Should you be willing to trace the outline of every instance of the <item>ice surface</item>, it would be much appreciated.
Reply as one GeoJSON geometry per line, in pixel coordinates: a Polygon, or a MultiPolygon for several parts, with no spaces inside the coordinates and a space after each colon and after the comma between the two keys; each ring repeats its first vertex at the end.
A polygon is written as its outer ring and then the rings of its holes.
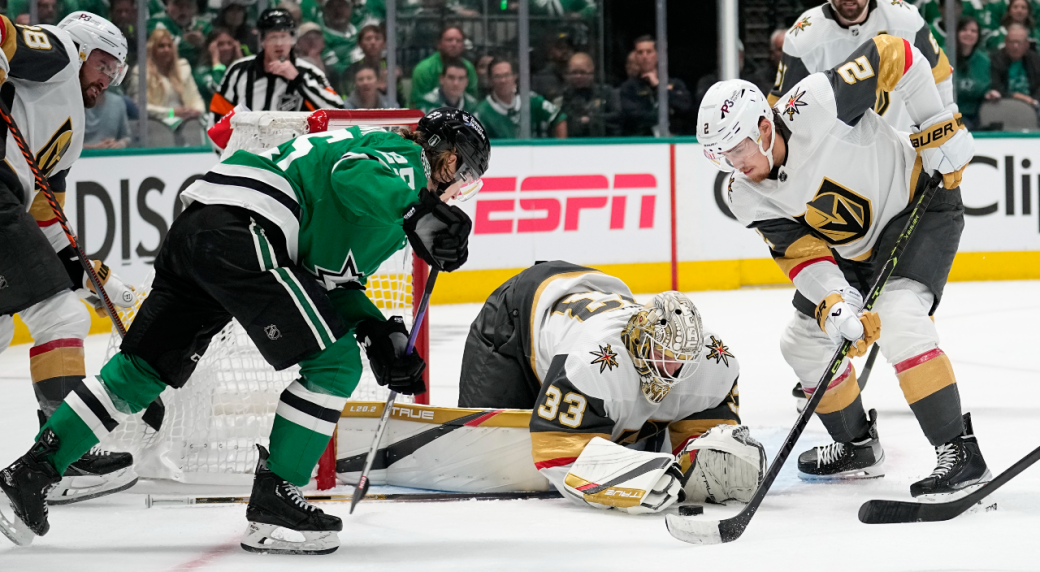
{"type": "MultiPolygon", "coordinates": [[[[947,523],[867,526],[857,522],[858,505],[870,498],[909,499],[908,485],[934,468],[934,455],[904,400],[892,370],[879,358],[864,396],[866,406],[880,410],[879,432],[887,454],[887,474],[883,479],[840,484],[811,484],[798,481],[791,459],[743,537],[734,543],[716,546],[689,546],[668,536],[661,516],[638,517],[576,507],[563,500],[432,503],[364,502],[348,517],[348,503],[328,503],[321,508],[344,518],[341,549],[333,555],[314,557],[260,556],[243,552],[237,544],[245,528],[244,505],[157,507],[146,509],[143,495],[129,493],[51,510],[52,531],[29,548],[15,548],[0,537],[0,571],[205,571],[366,570],[667,570],[729,572],[744,570],[859,570],[880,571],[1040,570],[1040,466],[1029,469],[994,495],[999,511],[963,516],[947,523]]],[[[950,283],[937,318],[943,348],[954,363],[965,410],[971,411],[983,453],[995,473],[1002,470],[1040,444],[1040,352],[1036,344],[1040,312],[1040,282],[950,283]]],[[[741,415],[773,456],[796,417],[790,391],[795,381],[778,350],[778,338],[792,312],[790,288],[690,293],[710,327],[741,361],[741,415]]],[[[29,448],[37,426],[28,362],[28,345],[13,347],[0,356],[0,465],[5,465],[29,448]]],[[[434,404],[454,405],[464,337],[479,305],[433,306],[431,355],[434,404]]],[[[87,371],[99,370],[105,338],[94,336],[87,340],[87,371]]],[[[795,451],[827,442],[821,425],[814,419],[795,451]]],[[[719,519],[736,513],[737,507],[707,507],[703,518],[719,519]]]]}

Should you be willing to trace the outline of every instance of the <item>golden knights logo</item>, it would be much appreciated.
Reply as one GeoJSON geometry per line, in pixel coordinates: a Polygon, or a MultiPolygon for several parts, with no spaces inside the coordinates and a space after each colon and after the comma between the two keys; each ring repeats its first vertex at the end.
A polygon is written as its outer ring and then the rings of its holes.
{"type": "Polygon", "coordinates": [[[807,16],[798,22],[791,28],[790,32],[796,36],[802,31],[811,26],[810,20],[810,16],[807,16]]]}
{"type": "Polygon", "coordinates": [[[717,363],[724,363],[728,368],[729,364],[728,359],[734,357],[728,350],[728,346],[724,345],[723,341],[711,335],[711,342],[705,346],[710,350],[707,359],[715,359],[717,363]]]}
{"type": "Polygon", "coordinates": [[[825,178],[816,195],[807,205],[807,209],[804,215],[804,222],[814,229],[832,245],[841,245],[851,243],[864,237],[872,224],[872,212],[870,200],[829,179],[825,178]]]}
{"type": "Polygon", "coordinates": [[[617,357],[617,353],[613,352],[610,344],[604,346],[600,346],[600,352],[588,352],[597,358],[590,362],[592,365],[599,364],[601,374],[605,370],[612,371],[614,367],[618,367],[617,357]]]}
{"type": "Polygon", "coordinates": [[[36,160],[41,172],[46,176],[50,176],[55,168],[67,152],[71,144],[73,133],[71,119],[67,119],[56,131],[37,153],[36,160]]]}
{"type": "Polygon", "coordinates": [[[782,113],[786,114],[789,120],[793,120],[795,114],[800,114],[799,108],[808,105],[800,99],[806,94],[805,90],[802,90],[793,94],[788,100],[782,113]]]}

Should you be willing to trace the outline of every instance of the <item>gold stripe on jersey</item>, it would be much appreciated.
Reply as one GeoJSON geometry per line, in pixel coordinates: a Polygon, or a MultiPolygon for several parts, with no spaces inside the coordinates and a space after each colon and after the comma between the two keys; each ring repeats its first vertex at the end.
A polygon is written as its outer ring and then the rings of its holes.
{"type": "MultiPolygon", "coordinates": [[[[38,223],[51,221],[57,218],[54,212],[51,208],[43,192],[37,192],[33,199],[28,212],[34,219],[38,223]]],[[[59,204],[64,207],[66,192],[55,192],[54,194],[59,204]]]]}
{"type": "Polygon", "coordinates": [[[30,357],[30,370],[33,383],[59,377],[80,376],[85,376],[84,351],[82,347],[60,347],[30,357]]]}
{"type": "Polygon", "coordinates": [[[793,270],[802,264],[811,260],[821,258],[832,258],[831,251],[824,241],[817,237],[807,234],[798,239],[787,248],[782,257],[774,259],[786,276],[790,277],[793,270]]]}
{"type": "Polygon", "coordinates": [[[952,76],[952,68],[946,54],[941,48],[938,52],[938,60],[932,68],[932,73],[935,83],[937,84],[952,76]]]}
{"type": "Polygon", "coordinates": [[[940,353],[935,357],[897,373],[901,388],[907,401],[911,405],[923,399],[956,382],[955,376],[949,359],[944,353],[940,353]]]}
{"type": "Polygon", "coordinates": [[[532,449],[532,456],[536,464],[557,459],[572,459],[577,458],[592,439],[599,437],[610,440],[611,435],[603,433],[573,433],[550,431],[537,431],[531,433],[532,449]]]}
{"type": "Polygon", "coordinates": [[[530,341],[531,354],[530,359],[531,370],[538,379],[540,383],[543,381],[538,374],[538,368],[536,367],[537,341],[534,337],[535,333],[536,310],[539,305],[539,301],[542,294],[549,284],[556,280],[570,278],[592,273],[601,274],[598,272],[591,271],[587,269],[554,275],[548,278],[539,285],[534,295],[531,307],[530,330],[532,338],[530,341]]]}
{"type": "MultiPolygon", "coordinates": [[[[646,491],[641,489],[618,487],[609,487],[593,494],[583,494],[584,499],[588,502],[600,505],[624,508],[640,505],[642,498],[646,495],[646,491]]],[[[581,487],[585,487],[591,484],[594,488],[600,486],[568,472],[564,481],[566,485],[580,491],[581,487]]]]}
{"type": "Polygon", "coordinates": [[[878,77],[877,81],[878,91],[893,91],[907,69],[905,57],[907,52],[905,40],[899,37],[886,35],[872,37],[879,56],[879,61],[877,73],[878,77]]]}
{"type": "Polygon", "coordinates": [[[820,414],[825,414],[840,411],[851,405],[860,394],[860,391],[855,370],[850,364],[847,375],[836,385],[831,385],[827,390],[817,407],[816,412],[820,414]]]}

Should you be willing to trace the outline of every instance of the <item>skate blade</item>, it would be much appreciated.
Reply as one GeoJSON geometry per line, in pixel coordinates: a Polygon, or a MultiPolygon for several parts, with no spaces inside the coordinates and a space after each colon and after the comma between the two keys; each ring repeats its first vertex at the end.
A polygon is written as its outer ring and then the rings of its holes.
{"type": "MultiPolygon", "coordinates": [[[[932,504],[950,502],[958,500],[969,495],[986,484],[992,479],[991,475],[988,471],[979,481],[952,492],[942,493],[928,494],[917,496],[914,500],[918,502],[932,504]]],[[[975,512],[982,504],[981,500],[976,506],[969,510],[975,512]]],[[[996,503],[991,503],[992,508],[987,507],[987,511],[996,510],[996,503]]]]}
{"type": "Polygon", "coordinates": [[[337,531],[293,531],[304,537],[304,541],[294,541],[276,537],[276,531],[281,528],[276,525],[250,522],[240,546],[247,551],[257,553],[319,555],[329,554],[336,551],[340,545],[337,531]]]}
{"type": "Polygon", "coordinates": [[[798,471],[798,477],[802,480],[808,482],[836,482],[858,480],[865,480],[885,477],[885,473],[883,467],[869,467],[864,469],[856,469],[837,473],[829,475],[817,475],[805,473],[798,471]]]}
{"type": "Polygon", "coordinates": [[[69,477],[65,477],[47,494],[47,504],[52,505],[64,505],[93,499],[121,492],[134,486],[138,481],[138,476],[131,466],[105,475],[93,475],[69,477]]]}
{"type": "Polygon", "coordinates": [[[13,519],[9,520],[4,510],[0,510],[0,533],[2,533],[17,546],[29,546],[32,542],[35,535],[22,520],[13,514],[13,507],[9,506],[13,519]]]}

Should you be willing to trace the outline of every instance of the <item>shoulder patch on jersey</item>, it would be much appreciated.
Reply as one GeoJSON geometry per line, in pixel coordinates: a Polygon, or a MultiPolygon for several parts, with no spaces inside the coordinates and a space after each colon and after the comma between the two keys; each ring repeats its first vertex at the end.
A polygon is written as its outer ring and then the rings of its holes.
{"type": "Polygon", "coordinates": [[[799,21],[793,25],[789,32],[795,36],[806,29],[811,26],[810,20],[811,16],[805,16],[799,21]]]}
{"type": "Polygon", "coordinates": [[[707,359],[715,359],[717,364],[722,362],[729,368],[729,358],[735,357],[728,350],[728,346],[724,345],[723,341],[715,336],[710,337],[711,342],[705,346],[710,350],[707,359]]]}
{"type": "Polygon", "coordinates": [[[606,346],[599,346],[600,350],[599,352],[593,351],[590,354],[597,357],[589,363],[593,365],[599,364],[600,368],[598,372],[602,373],[606,370],[611,372],[615,367],[619,367],[617,360],[617,353],[612,351],[611,345],[607,344],[606,346]]]}
{"type": "Polygon", "coordinates": [[[782,113],[787,115],[789,121],[793,121],[793,119],[796,114],[800,114],[799,108],[807,106],[809,104],[802,100],[806,93],[805,89],[799,90],[796,88],[793,94],[789,96],[782,113]]]}

